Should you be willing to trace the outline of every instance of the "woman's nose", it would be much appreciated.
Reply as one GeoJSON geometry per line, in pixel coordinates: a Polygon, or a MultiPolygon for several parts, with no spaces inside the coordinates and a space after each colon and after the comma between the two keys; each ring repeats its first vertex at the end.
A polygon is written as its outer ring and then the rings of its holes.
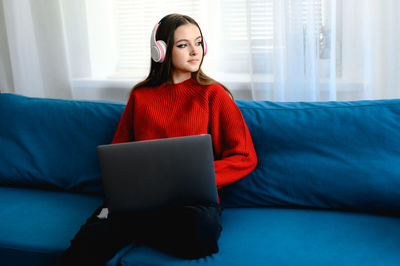
{"type": "Polygon", "coordinates": [[[196,55],[198,53],[197,48],[198,47],[192,46],[191,45],[191,49],[190,54],[192,55],[196,55]]]}
{"type": "Polygon", "coordinates": [[[190,53],[191,55],[195,55],[201,52],[202,46],[191,45],[191,47],[190,45],[191,49],[190,53]]]}

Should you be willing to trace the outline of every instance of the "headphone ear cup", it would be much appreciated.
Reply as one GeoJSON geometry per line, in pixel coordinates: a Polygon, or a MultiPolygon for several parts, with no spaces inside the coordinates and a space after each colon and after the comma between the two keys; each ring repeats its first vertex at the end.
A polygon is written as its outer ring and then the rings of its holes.
{"type": "Polygon", "coordinates": [[[204,56],[207,54],[207,43],[203,35],[203,41],[204,53],[203,57],[204,56]]]}
{"type": "Polygon", "coordinates": [[[162,63],[164,61],[167,47],[164,41],[161,40],[156,42],[151,47],[151,56],[154,61],[158,63],[162,63]]]}
{"type": "Polygon", "coordinates": [[[151,45],[151,58],[154,60],[152,61],[159,62],[160,58],[160,53],[159,49],[157,45],[153,45],[152,47],[151,45]]]}
{"type": "Polygon", "coordinates": [[[150,40],[151,53],[151,57],[156,63],[160,62],[160,63],[164,61],[167,48],[167,47],[164,41],[161,40],[157,41],[156,40],[156,36],[157,30],[160,24],[158,22],[153,29],[150,40]]]}
{"type": "Polygon", "coordinates": [[[160,52],[160,57],[158,62],[162,63],[165,59],[166,52],[167,50],[167,46],[165,42],[161,40],[157,41],[157,42],[160,52]]]}

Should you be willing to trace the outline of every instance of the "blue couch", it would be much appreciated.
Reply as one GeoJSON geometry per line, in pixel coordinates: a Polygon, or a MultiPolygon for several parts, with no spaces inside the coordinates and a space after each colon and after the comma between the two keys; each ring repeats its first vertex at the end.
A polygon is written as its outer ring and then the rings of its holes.
{"type": "MultiPolygon", "coordinates": [[[[221,203],[225,208],[222,219],[223,229],[220,241],[220,252],[212,257],[196,260],[183,260],[162,253],[149,247],[130,245],[119,252],[107,265],[400,265],[400,100],[384,100],[351,102],[283,103],[243,101],[237,100],[238,105],[249,127],[258,157],[258,166],[250,175],[222,189],[220,195],[221,203]]],[[[58,258],[85,220],[104,200],[95,147],[111,141],[124,108],[122,103],[31,98],[12,94],[0,94],[0,265],[55,265],[58,258]]]]}

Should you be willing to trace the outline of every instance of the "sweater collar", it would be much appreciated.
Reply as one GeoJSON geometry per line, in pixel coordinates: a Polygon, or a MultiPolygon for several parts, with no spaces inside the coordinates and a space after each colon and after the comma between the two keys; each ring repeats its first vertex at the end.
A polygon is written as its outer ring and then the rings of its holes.
{"type": "Polygon", "coordinates": [[[192,78],[190,78],[186,80],[179,83],[173,84],[166,84],[167,87],[172,88],[187,88],[189,86],[197,84],[197,81],[192,78]]]}

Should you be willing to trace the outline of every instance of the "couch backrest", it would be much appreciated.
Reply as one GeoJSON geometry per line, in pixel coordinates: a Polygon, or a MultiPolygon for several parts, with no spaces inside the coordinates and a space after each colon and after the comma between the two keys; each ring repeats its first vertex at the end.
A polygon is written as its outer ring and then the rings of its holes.
{"type": "Polygon", "coordinates": [[[258,166],[250,175],[223,189],[221,200],[226,206],[300,206],[389,212],[400,213],[400,100],[376,100],[374,101],[302,103],[284,103],[237,101],[251,133],[258,157],[258,166]]]}
{"type": "Polygon", "coordinates": [[[102,192],[101,181],[97,159],[96,150],[97,145],[110,143],[124,108],[122,103],[80,101],[32,98],[11,94],[0,94],[0,184],[15,185],[37,186],[87,192],[102,192]]]}
{"type": "MultiPolygon", "coordinates": [[[[386,212],[400,214],[400,100],[363,101],[353,102],[283,103],[244,101],[237,101],[250,131],[258,157],[258,166],[251,174],[221,190],[221,203],[227,207],[272,206],[298,206],[386,212]]],[[[10,94],[0,94],[0,185],[16,185],[37,186],[84,192],[103,192],[95,147],[98,145],[110,143],[112,139],[125,106],[121,103],[32,98],[10,94]]]]}

